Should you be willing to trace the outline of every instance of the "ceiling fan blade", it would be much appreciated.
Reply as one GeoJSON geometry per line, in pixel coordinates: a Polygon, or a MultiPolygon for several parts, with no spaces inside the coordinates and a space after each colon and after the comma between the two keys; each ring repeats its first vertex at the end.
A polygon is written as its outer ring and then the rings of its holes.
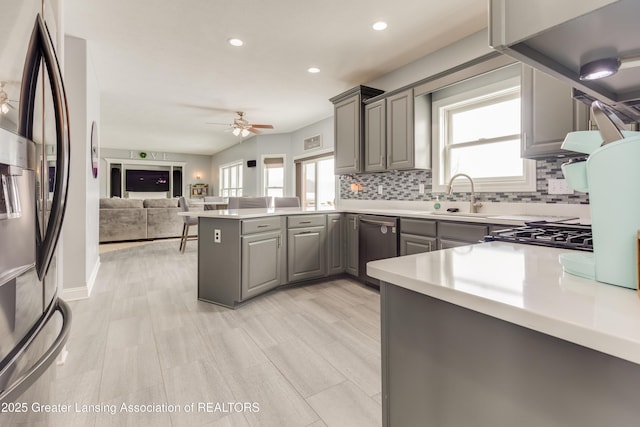
{"type": "Polygon", "coordinates": [[[257,129],[256,128],[252,126],[252,127],[247,128],[248,131],[257,135],[263,133],[257,129]]]}
{"type": "Polygon", "coordinates": [[[221,125],[228,126],[232,126],[228,123],[212,122],[205,122],[205,124],[221,125]]]}
{"type": "Polygon", "coordinates": [[[274,129],[273,125],[261,124],[252,124],[251,127],[255,128],[270,129],[274,129]]]}

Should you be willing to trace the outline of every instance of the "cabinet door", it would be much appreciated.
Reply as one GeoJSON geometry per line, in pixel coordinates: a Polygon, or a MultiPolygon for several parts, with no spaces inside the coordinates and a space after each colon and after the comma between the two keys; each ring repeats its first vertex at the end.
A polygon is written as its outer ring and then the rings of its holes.
{"type": "Polygon", "coordinates": [[[281,262],[281,235],[280,231],[272,231],[274,232],[262,233],[242,237],[242,265],[241,296],[242,300],[252,297],[278,286],[281,281],[281,272],[280,268],[281,262]]]}
{"type": "Polygon", "coordinates": [[[414,108],[413,89],[387,97],[387,169],[410,169],[414,168],[414,108]]]}
{"type": "Polygon", "coordinates": [[[437,249],[437,238],[429,237],[400,233],[400,254],[401,256],[427,252],[437,249]]]}
{"type": "Polygon", "coordinates": [[[358,266],[359,264],[359,250],[358,227],[358,217],[354,214],[346,214],[346,237],[345,272],[358,278],[359,270],[358,266]]]}
{"type": "Polygon", "coordinates": [[[440,245],[439,244],[440,249],[477,243],[482,241],[489,232],[489,226],[482,224],[459,223],[450,221],[441,221],[438,225],[438,233],[440,245]]]}
{"type": "Polygon", "coordinates": [[[386,100],[382,99],[371,104],[365,105],[365,113],[364,117],[365,129],[365,161],[364,168],[365,172],[377,172],[386,170],[386,100]]]}
{"type": "Polygon", "coordinates": [[[586,105],[572,98],[572,90],[570,86],[544,73],[527,66],[522,65],[522,84],[521,88],[522,110],[522,158],[540,158],[571,155],[573,153],[560,148],[567,133],[577,130],[587,130],[589,110],[586,105]]]}
{"type": "Polygon", "coordinates": [[[334,275],[344,272],[344,261],[345,231],[343,216],[342,214],[327,214],[327,242],[326,246],[327,250],[327,275],[334,275]]]}
{"type": "Polygon", "coordinates": [[[438,242],[438,248],[441,249],[445,249],[463,246],[467,246],[478,242],[475,242],[461,241],[449,239],[444,239],[440,238],[438,242]]]}
{"type": "Polygon", "coordinates": [[[288,230],[288,279],[290,282],[321,277],[325,274],[326,269],[325,252],[326,254],[325,243],[326,228],[323,226],[319,227],[298,228],[288,230]]]}
{"type": "Polygon", "coordinates": [[[335,104],[334,109],[334,115],[335,157],[335,174],[357,173],[362,171],[361,166],[362,151],[361,136],[361,99],[360,95],[355,95],[335,104]]]}

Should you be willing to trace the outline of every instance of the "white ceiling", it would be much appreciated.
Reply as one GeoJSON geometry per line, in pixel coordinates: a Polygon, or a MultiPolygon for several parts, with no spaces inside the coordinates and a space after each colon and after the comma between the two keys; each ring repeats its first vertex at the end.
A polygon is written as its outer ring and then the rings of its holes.
{"type": "Polygon", "coordinates": [[[64,0],[64,27],[67,34],[88,40],[101,92],[101,147],[204,154],[213,154],[241,140],[226,131],[226,126],[205,124],[209,122],[232,123],[237,111],[244,111],[249,122],[274,125],[275,129],[264,133],[284,133],[293,131],[332,115],[332,106],[328,99],[356,85],[366,83],[487,26],[487,1],[483,0],[187,0],[64,0]],[[388,29],[382,32],[373,31],[370,26],[379,19],[388,22],[388,29]],[[237,49],[226,42],[231,37],[241,38],[246,45],[237,49]],[[305,70],[312,66],[320,67],[321,73],[311,74],[305,70]]]}

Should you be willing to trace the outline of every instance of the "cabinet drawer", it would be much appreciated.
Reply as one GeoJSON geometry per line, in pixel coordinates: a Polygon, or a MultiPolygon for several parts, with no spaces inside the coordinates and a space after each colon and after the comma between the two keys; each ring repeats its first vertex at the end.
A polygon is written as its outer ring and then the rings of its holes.
{"type": "Polygon", "coordinates": [[[411,219],[401,218],[400,225],[400,229],[401,233],[423,236],[436,237],[437,233],[437,228],[435,220],[427,220],[411,219]]]}
{"type": "Polygon", "coordinates": [[[488,225],[465,224],[449,222],[443,222],[445,221],[439,223],[439,237],[442,239],[453,240],[472,243],[476,243],[482,240],[488,233],[488,225]]]}
{"type": "Polygon", "coordinates": [[[245,220],[242,221],[242,234],[249,234],[258,232],[262,232],[274,230],[278,230],[280,227],[280,217],[263,217],[265,218],[260,218],[245,220]]]}
{"type": "Polygon", "coordinates": [[[297,215],[295,216],[288,216],[288,228],[310,227],[317,226],[325,226],[325,215],[297,215]]]}

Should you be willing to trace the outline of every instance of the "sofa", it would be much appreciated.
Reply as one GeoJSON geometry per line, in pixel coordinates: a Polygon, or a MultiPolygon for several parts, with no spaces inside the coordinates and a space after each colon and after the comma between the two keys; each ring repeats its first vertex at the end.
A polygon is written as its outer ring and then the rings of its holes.
{"type": "MultiPolygon", "coordinates": [[[[182,217],[177,215],[180,210],[177,199],[144,199],[100,198],[99,243],[135,240],[148,240],[181,236],[184,222],[182,217]]],[[[190,234],[197,234],[197,227],[191,227],[190,234]]]]}

